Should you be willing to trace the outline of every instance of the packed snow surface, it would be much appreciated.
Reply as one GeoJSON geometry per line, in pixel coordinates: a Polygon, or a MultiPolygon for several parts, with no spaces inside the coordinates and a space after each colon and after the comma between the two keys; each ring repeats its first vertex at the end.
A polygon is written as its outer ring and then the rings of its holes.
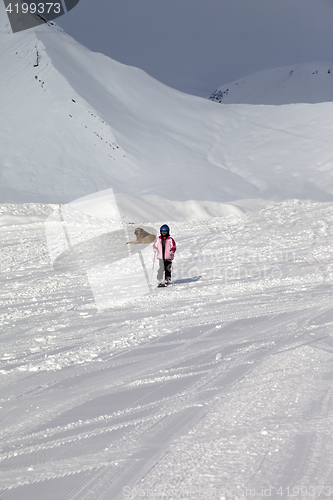
{"type": "MultiPolygon", "coordinates": [[[[333,341],[332,334],[333,254],[332,250],[333,204],[290,200],[271,205],[253,213],[171,223],[171,232],[178,245],[174,266],[175,285],[165,289],[155,289],[155,266],[152,291],[121,306],[113,305],[99,313],[85,272],[58,272],[52,268],[43,220],[55,211],[55,206],[37,204],[0,206],[2,218],[18,217],[18,223],[0,227],[2,246],[0,311],[2,318],[1,341],[1,416],[0,495],[2,500],[99,500],[143,498],[199,499],[204,498],[329,498],[332,494],[333,435],[332,418],[333,341]]],[[[147,246],[146,264],[150,275],[152,266],[152,247],[147,246]]],[[[151,225],[156,231],[160,225],[152,221],[151,225]]],[[[113,249],[105,248],[106,256],[113,249]]]]}

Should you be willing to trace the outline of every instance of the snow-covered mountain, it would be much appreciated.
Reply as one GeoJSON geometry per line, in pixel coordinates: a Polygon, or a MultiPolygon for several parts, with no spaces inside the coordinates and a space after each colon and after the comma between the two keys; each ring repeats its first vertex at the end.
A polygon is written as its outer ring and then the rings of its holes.
{"type": "Polygon", "coordinates": [[[138,69],[121,64],[101,54],[93,53],[64,33],[54,24],[11,35],[4,7],[1,3],[0,14],[4,32],[0,38],[0,85],[2,97],[0,135],[2,147],[0,196],[2,202],[65,202],[108,188],[128,196],[159,196],[165,199],[183,202],[191,200],[225,202],[253,198],[308,198],[330,201],[333,197],[332,103],[287,105],[278,107],[241,105],[221,106],[208,100],[184,94],[167,87],[138,69]]]}
{"type": "MultiPolygon", "coordinates": [[[[183,200],[188,198],[220,200],[254,195],[258,191],[252,184],[225,169],[218,168],[207,159],[201,143],[214,140],[209,137],[209,129],[201,124],[206,118],[200,108],[207,109],[206,100],[193,98],[168,88],[138,69],[125,66],[100,54],[94,54],[76,42],[53,25],[13,35],[9,33],[1,37],[1,94],[3,98],[1,121],[1,141],[5,146],[2,157],[1,194],[3,201],[46,201],[50,202],[69,201],[86,194],[111,187],[117,192],[161,195],[170,199],[183,200]]],[[[5,17],[3,5],[0,9],[5,17]]]]}
{"type": "Polygon", "coordinates": [[[212,93],[209,99],[220,103],[231,104],[237,104],[241,103],[252,104],[281,105],[295,103],[312,103],[329,102],[333,100],[333,62],[309,62],[257,72],[224,85],[220,87],[212,93]]]}
{"type": "Polygon", "coordinates": [[[137,69],[127,67],[98,54],[93,54],[52,25],[13,35],[9,33],[1,0],[0,11],[5,32],[0,35],[1,120],[0,205],[1,272],[0,277],[0,436],[0,496],[2,500],[116,500],[159,497],[174,499],[327,498],[332,495],[333,433],[332,408],[332,379],[333,203],[294,199],[268,203],[252,197],[307,197],[323,201],[333,197],[332,103],[274,106],[222,105],[171,90],[137,69]],[[123,223],[123,213],[131,220],[150,220],[153,232],[158,232],[158,219],[169,223],[178,246],[171,272],[176,285],[155,290],[157,265],[151,245],[126,245],[134,238],[136,225],[123,223]],[[67,206],[43,204],[42,200],[57,203],[76,200],[67,206]],[[117,204],[108,193],[114,188],[117,204]],[[1,203],[32,200],[38,203],[1,203]]]}

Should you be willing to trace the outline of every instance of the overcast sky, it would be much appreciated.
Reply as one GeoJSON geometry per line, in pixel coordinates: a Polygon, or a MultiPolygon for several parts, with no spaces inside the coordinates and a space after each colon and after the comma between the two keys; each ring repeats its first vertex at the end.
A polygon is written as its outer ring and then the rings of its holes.
{"type": "Polygon", "coordinates": [[[80,0],[79,4],[70,12],[56,21],[69,34],[93,51],[101,52],[120,62],[138,67],[165,84],[185,92],[205,97],[222,85],[256,71],[308,61],[324,61],[333,62],[333,0],[80,0]]]}

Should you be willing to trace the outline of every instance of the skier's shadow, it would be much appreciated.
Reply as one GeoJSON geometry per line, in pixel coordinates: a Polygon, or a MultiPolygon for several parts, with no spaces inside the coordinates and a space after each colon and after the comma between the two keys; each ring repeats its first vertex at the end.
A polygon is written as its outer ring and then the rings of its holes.
{"type": "Polygon", "coordinates": [[[201,276],[196,276],[191,278],[179,279],[174,282],[175,284],[179,284],[195,282],[200,280],[202,276],[200,275],[201,276]]]}

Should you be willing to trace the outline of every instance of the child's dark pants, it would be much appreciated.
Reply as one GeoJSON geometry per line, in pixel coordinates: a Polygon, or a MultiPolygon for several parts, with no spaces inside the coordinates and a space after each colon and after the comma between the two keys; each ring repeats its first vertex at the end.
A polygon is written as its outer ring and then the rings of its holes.
{"type": "Polygon", "coordinates": [[[171,281],[171,277],[172,261],[167,259],[159,259],[159,267],[157,275],[157,279],[160,281],[164,280],[163,279],[163,275],[165,272],[165,280],[167,281],[171,281]]]}

